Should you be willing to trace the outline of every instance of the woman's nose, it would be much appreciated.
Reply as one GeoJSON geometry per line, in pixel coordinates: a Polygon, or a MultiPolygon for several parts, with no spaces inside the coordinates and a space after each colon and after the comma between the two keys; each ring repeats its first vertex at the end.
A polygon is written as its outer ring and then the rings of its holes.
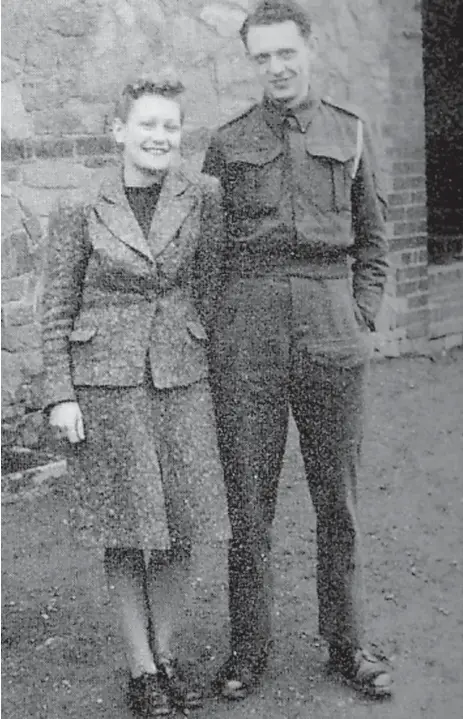
{"type": "Polygon", "coordinates": [[[154,140],[160,141],[164,141],[166,138],[166,133],[162,125],[157,125],[150,128],[150,137],[154,140]]]}

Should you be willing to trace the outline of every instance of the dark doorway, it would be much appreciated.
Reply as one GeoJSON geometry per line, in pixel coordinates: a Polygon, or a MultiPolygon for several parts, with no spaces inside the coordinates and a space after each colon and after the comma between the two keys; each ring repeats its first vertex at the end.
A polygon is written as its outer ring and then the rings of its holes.
{"type": "Polygon", "coordinates": [[[430,260],[436,262],[446,262],[463,257],[463,46],[463,0],[423,0],[423,39],[425,98],[428,223],[428,248],[430,260]]]}

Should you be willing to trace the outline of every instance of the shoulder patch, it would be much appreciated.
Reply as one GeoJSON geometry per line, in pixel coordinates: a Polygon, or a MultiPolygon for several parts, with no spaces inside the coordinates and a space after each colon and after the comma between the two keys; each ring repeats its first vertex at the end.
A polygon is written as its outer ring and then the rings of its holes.
{"type": "Polygon", "coordinates": [[[365,113],[356,105],[352,103],[346,102],[339,102],[335,100],[330,96],[325,96],[322,98],[322,102],[335,108],[343,111],[348,114],[364,121],[365,119],[365,113]]]}

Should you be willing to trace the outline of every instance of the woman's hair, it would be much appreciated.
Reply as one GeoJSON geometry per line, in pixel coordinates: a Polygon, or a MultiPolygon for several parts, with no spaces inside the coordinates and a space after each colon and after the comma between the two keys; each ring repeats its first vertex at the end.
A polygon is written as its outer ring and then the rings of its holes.
{"type": "Polygon", "coordinates": [[[247,37],[250,26],[262,26],[291,21],[296,24],[304,38],[308,38],[311,33],[311,20],[306,10],[299,5],[295,0],[260,0],[254,10],[248,14],[240,30],[240,37],[247,48],[247,37]]]}
{"type": "Polygon", "coordinates": [[[172,71],[168,70],[160,73],[144,75],[127,81],[116,103],[114,116],[125,123],[127,120],[133,103],[139,98],[145,95],[156,95],[168,98],[178,102],[181,110],[181,118],[183,122],[185,112],[181,97],[185,91],[185,87],[177,75],[172,71]]]}

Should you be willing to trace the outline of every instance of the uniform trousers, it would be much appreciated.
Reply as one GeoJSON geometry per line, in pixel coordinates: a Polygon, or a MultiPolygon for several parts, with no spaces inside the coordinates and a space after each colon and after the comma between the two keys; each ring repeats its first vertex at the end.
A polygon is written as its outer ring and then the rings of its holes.
{"type": "Polygon", "coordinates": [[[314,354],[303,336],[286,331],[288,317],[280,310],[284,305],[291,314],[291,300],[285,286],[273,286],[262,312],[249,310],[252,304],[240,303],[248,308],[240,317],[240,307],[219,331],[212,353],[212,385],[216,411],[219,445],[224,471],[232,538],[229,543],[229,611],[231,626],[231,650],[240,657],[252,660],[266,654],[271,638],[271,621],[273,597],[271,559],[271,529],[275,514],[279,478],[286,444],[290,407],[296,422],[309,491],[316,514],[317,558],[317,591],[319,607],[319,632],[328,642],[360,647],[363,639],[363,592],[360,536],[356,506],[356,485],[363,429],[364,397],[368,359],[345,365],[341,362],[314,354]]]}

